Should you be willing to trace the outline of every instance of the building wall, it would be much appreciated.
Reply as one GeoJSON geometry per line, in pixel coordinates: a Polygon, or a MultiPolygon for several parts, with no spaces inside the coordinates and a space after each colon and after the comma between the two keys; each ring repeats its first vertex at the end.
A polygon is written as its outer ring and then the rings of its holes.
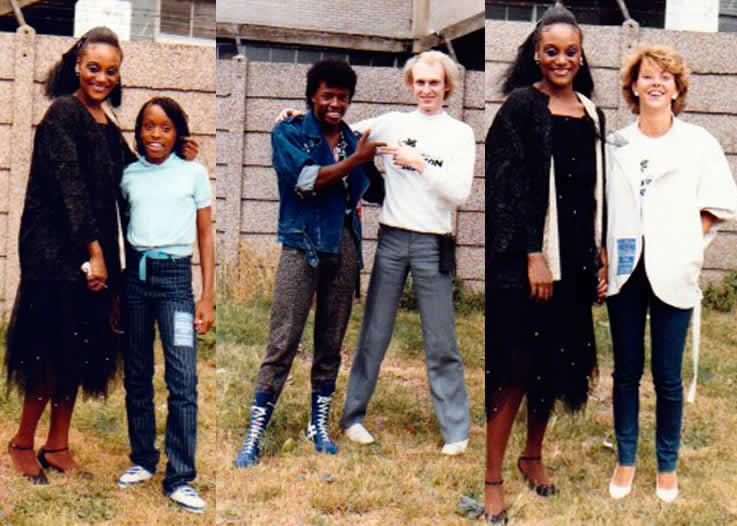
{"type": "Polygon", "coordinates": [[[430,25],[429,29],[437,31],[479,14],[483,12],[483,2],[480,0],[456,0],[452,2],[445,0],[430,0],[430,15],[429,19],[430,25]]]}
{"type": "Polygon", "coordinates": [[[411,29],[413,0],[374,0],[368,1],[343,0],[336,2],[318,2],[310,0],[287,0],[283,1],[265,0],[218,0],[217,5],[217,24],[248,24],[301,29],[310,29],[342,33],[370,35],[397,38],[411,38],[411,29]]]}
{"type": "MultiPolygon", "coordinates": [[[[304,84],[308,66],[265,63],[237,59],[232,61],[217,61],[217,137],[218,257],[221,262],[234,261],[241,242],[246,241],[264,254],[276,247],[276,232],[278,209],[278,194],[275,173],[271,165],[270,132],[277,114],[285,107],[304,108],[304,84]]],[[[483,256],[484,231],[483,212],[483,150],[484,126],[483,73],[467,72],[458,90],[449,101],[448,112],[455,117],[463,119],[473,127],[477,143],[477,156],[472,196],[457,214],[459,276],[470,286],[480,290],[483,286],[484,273],[483,256]]],[[[400,69],[355,67],[358,77],[358,84],[354,99],[346,117],[348,123],[389,111],[411,110],[413,106],[409,93],[402,83],[400,69]]],[[[372,265],[376,244],[378,208],[368,205],[363,208],[364,228],[364,286],[372,265]]]]}
{"type": "MultiPolygon", "coordinates": [[[[609,130],[619,129],[633,121],[634,117],[628,109],[619,89],[618,73],[625,56],[641,46],[657,44],[668,45],[680,51],[693,72],[689,88],[688,104],[681,118],[704,127],[719,140],[727,155],[733,174],[737,174],[737,136],[734,125],[737,114],[737,100],[733,95],[737,90],[737,40],[731,34],[671,31],[659,29],[641,29],[629,26],[583,26],[585,51],[593,72],[596,87],[594,101],[605,110],[609,130]]],[[[486,21],[486,46],[485,107],[484,130],[488,128],[503,99],[499,91],[501,74],[515,56],[517,47],[532,30],[530,23],[486,21]]],[[[719,278],[729,269],[737,269],[737,222],[732,221],[722,227],[722,232],[706,251],[703,278],[709,280],[719,278]]]]}
{"type": "MultiPolygon", "coordinates": [[[[51,101],[43,95],[43,82],[49,69],[74,42],[72,38],[36,35],[31,28],[19,28],[17,33],[0,33],[0,314],[12,305],[19,278],[17,239],[30,165],[34,127],[38,124],[51,101]]],[[[127,140],[133,146],[132,133],[136,116],[143,103],[155,95],[169,96],[178,101],[189,115],[192,133],[200,142],[200,160],[208,169],[214,185],[215,163],[215,48],[133,42],[123,42],[122,46],[125,58],[121,70],[124,88],[123,103],[116,113],[127,140]]],[[[199,287],[199,272],[195,272],[195,286],[199,287]]]]}

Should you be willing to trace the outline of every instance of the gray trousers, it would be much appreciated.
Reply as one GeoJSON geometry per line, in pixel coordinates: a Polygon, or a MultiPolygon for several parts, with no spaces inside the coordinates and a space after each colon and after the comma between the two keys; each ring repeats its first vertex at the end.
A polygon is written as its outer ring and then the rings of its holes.
{"type": "Polygon", "coordinates": [[[464,369],[455,338],[455,326],[452,299],[452,277],[438,271],[439,253],[437,236],[382,226],[379,235],[378,245],[366,300],[366,306],[358,343],[350,373],[343,416],[340,425],[344,429],[364,420],[368,403],[375,389],[381,364],[392,335],[398,304],[408,273],[411,272],[419,307],[430,389],[440,429],[446,444],[468,439],[470,424],[469,404],[464,381],[464,369]]]}
{"type": "Polygon", "coordinates": [[[298,348],[313,299],[316,294],[316,305],[314,331],[314,350],[311,379],[313,389],[325,382],[335,382],[340,364],[342,343],[350,316],[358,273],[358,257],[356,243],[347,226],[343,231],[340,249],[337,255],[321,253],[318,268],[312,267],[306,262],[304,251],[283,245],[275,282],[274,301],[271,311],[269,343],[256,382],[256,392],[272,393],[274,402],[278,399],[288,375],[298,348]]]}

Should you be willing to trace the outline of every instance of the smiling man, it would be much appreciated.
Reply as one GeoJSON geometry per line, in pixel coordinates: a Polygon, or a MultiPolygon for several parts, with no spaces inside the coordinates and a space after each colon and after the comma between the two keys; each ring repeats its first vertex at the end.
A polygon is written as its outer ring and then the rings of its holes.
{"type": "Polygon", "coordinates": [[[380,366],[391,338],[397,307],[408,273],[411,273],[419,307],[431,394],[439,424],[445,443],[441,453],[452,455],[463,453],[467,446],[470,423],[468,400],[464,380],[463,365],[455,338],[451,267],[454,261],[454,242],[451,236],[453,211],[470,196],[474,168],[475,140],[471,127],[451,117],[443,110],[444,103],[453,90],[459,76],[458,66],[446,55],[437,51],[428,51],[411,58],[404,67],[404,79],[418,107],[412,112],[392,112],[354,124],[354,129],[365,132],[369,139],[389,144],[376,151],[384,156],[386,194],[379,216],[380,229],[377,249],[366,301],[365,313],[350,375],[341,425],[349,439],[361,443],[373,442],[373,438],[363,425],[368,403],[377,383],[380,366]]]}
{"type": "Polygon", "coordinates": [[[269,343],[258,375],[248,429],[241,449],[235,461],[236,467],[249,467],[258,461],[262,436],[288,375],[301,338],[313,298],[316,294],[316,310],[314,328],[314,353],[311,373],[312,393],[312,414],[308,428],[308,437],[313,441],[318,452],[336,454],[337,448],[328,434],[328,416],[340,363],[340,351],[350,314],[361,262],[361,226],[357,206],[369,186],[369,181],[361,165],[372,160],[380,143],[368,142],[366,134],[359,140],[342,120],[354,93],[357,76],[349,65],[343,61],[328,60],[315,63],[307,73],[306,100],[310,112],[281,121],[272,132],[273,164],[277,173],[280,198],[278,236],[282,249],[275,282],[274,301],[271,313],[269,343]]]}

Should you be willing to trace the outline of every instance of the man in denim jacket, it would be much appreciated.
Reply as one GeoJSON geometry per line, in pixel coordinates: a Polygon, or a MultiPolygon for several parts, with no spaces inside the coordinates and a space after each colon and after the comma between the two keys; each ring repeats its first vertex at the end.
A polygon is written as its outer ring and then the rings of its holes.
{"type": "Polygon", "coordinates": [[[306,114],[286,119],[275,127],[272,133],[273,164],[277,173],[280,198],[278,236],[282,249],[276,277],[268,347],[258,375],[248,429],[244,442],[235,462],[237,467],[247,467],[258,462],[260,440],[286,380],[298,347],[315,292],[316,308],[314,330],[314,355],[311,373],[312,393],[312,413],[307,432],[319,452],[335,454],[338,449],[329,436],[328,416],[340,363],[340,351],[349,318],[361,263],[361,226],[357,207],[369,186],[369,180],[361,165],[371,162],[380,143],[367,142],[368,133],[358,139],[342,120],[354,93],[357,76],[348,64],[342,61],[326,60],[314,64],[307,74],[306,100],[310,111],[306,114]]]}

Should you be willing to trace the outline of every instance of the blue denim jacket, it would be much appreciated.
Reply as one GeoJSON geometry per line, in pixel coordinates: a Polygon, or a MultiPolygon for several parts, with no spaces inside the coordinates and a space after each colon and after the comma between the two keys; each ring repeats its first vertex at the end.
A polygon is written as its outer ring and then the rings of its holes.
{"type": "MultiPolygon", "coordinates": [[[[319,263],[319,252],[336,254],[339,249],[346,210],[351,209],[351,218],[359,255],[359,262],[362,267],[361,238],[361,225],[355,208],[370,183],[361,167],[355,169],[348,175],[348,202],[343,184],[333,184],[318,191],[298,192],[296,186],[301,170],[308,165],[326,166],[335,163],[333,154],[320,129],[319,123],[311,111],[304,115],[288,118],[276,125],[272,133],[273,165],[277,173],[280,199],[279,209],[278,242],[304,251],[308,263],[315,268],[319,263]]],[[[357,140],[353,133],[345,123],[341,121],[340,126],[347,145],[346,154],[351,156],[355,151],[357,140]]]]}

